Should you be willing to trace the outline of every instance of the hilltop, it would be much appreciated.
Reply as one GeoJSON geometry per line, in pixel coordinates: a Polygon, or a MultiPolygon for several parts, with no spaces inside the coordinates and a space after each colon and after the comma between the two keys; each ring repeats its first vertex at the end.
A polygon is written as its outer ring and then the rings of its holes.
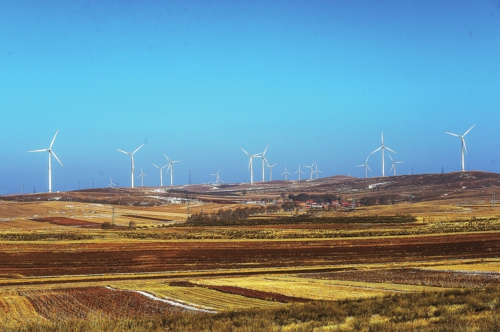
{"type": "Polygon", "coordinates": [[[285,195],[304,193],[313,195],[330,194],[349,199],[354,198],[363,205],[408,203],[423,202],[479,203],[491,200],[494,193],[500,191],[500,174],[478,171],[435,174],[423,174],[365,178],[357,178],[340,175],[311,180],[291,181],[274,181],[258,183],[252,186],[248,184],[199,185],[164,187],[104,188],[52,193],[44,193],[2,196],[1,200],[18,201],[73,201],[127,205],[158,205],[170,202],[174,203],[187,198],[220,203],[239,203],[251,200],[259,200],[265,198],[275,199],[285,195]]]}

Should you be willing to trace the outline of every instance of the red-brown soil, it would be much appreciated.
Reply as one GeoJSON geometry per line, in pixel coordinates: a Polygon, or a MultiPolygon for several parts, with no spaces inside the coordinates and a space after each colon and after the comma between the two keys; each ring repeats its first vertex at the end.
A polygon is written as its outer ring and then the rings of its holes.
{"type": "Polygon", "coordinates": [[[113,273],[152,272],[186,270],[208,270],[226,268],[316,266],[321,265],[438,260],[456,258],[478,258],[497,257],[500,253],[500,238],[498,232],[468,234],[460,233],[448,235],[382,238],[361,238],[336,240],[260,241],[196,241],[148,242],[78,243],[33,244],[27,243],[3,243],[0,258],[0,275],[19,274],[27,276],[66,275],[113,273]]]}
{"type": "Polygon", "coordinates": [[[70,288],[47,290],[25,290],[19,291],[19,294],[26,297],[41,316],[51,320],[55,320],[77,318],[85,318],[90,314],[101,314],[111,317],[147,317],[153,315],[163,315],[171,313],[183,311],[181,308],[148,298],[138,293],[127,291],[116,291],[101,287],[84,287],[80,288],[70,288]]]}

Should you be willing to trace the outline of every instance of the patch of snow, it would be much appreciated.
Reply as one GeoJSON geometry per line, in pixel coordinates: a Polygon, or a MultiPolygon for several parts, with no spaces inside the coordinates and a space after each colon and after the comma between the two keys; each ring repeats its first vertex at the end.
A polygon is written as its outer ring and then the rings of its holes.
{"type": "MultiPolygon", "coordinates": [[[[143,291],[127,290],[125,291],[128,291],[138,293],[153,300],[162,302],[167,303],[171,305],[180,307],[189,310],[198,311],[208,313],[218,313],[214,310],[211,310],[203,309],[173,301],[157,297],[149,293],[143,291]]],[[[108,290],[119,291],[109,286],[105,286],[105,288],[110,289],[108,290]]]]}

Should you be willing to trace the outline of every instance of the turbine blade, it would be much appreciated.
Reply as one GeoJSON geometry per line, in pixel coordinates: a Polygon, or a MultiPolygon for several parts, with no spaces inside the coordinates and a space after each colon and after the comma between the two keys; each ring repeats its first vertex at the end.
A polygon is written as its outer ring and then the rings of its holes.
{"type": "Polygon", "coordinates": [[[386,149],[394,153],[394,154],[398,154],[396,152],[391,149],[387,147],[385,147],[386,149]]]}
{"type": "Polygon", "coordinates": [[[267,145],[264,151],[265,152],[262,152],[263,157],[267,151],[267,150],[269,146],[270,145],[267,145]]]}
{"type": "Polygon", "coordinates": [[[27,151],[31,153],[32,152],[45,152],[50,150],[48,149],[41,149],[37,150],[33,150],[27,151]]]}
{"type": "Polygon", "coordinates": [[[365,166],[369,169],[367,170],[370,170],[371,173],[372,171],[368,165],[365,166]]]}
{"type": "Polygon", "coordinates": [[[378,151],[382,149],[382,147],[380,147],[378,148],[372,152],[371,151],[370,155],[373,154],[378,151]]]}
{"type": "Polygon", "coordinates": [[[241,149],[242,151],[249,156],[250,156],[250,154],[242,148],[241,149]]]}
{"type": "Polygon", "coordinates": [[[128,155],[132,155],[130,153],[123,150],[117,149],[118,151],[128,155]]]}
{"type": "Polygon", "coordinates": [[[462,136],[464,136],[468,133],[474,128],[475,124],[465,132],[462,136]]]}
{"type": "Polygon", "coordinates": [[[133,150],[135,151],[131,153],[134,154],[141,148],[146,144],[144,143],[135,150],[133,150]]]}
{"type": "Polygon", "coordinates": [[[153,166],[159,169],[160,169],[160,167],[154,164],[153,165],[153,166]]]}
{"type": "Polygon", "coordinates": [[[169,164],[171,164],[171,162],[167,155],[165,153],[164,155],[167,160],[168,160],[169,164]]]}
{"type": "Polygon", "coordinates": [[[51,153],[59,163],[60,165],[64,167],[62,163],[57,156],[52,150],[49,150],[49,153],[51,153]]]}
{"type": "Polygon", "coordinates": [[[58,130],[57,130],[53,138],[49,147],[49,149],[51,149],[53,144],[54,144],[54,142],[58,133],[58,130]]]}
{"type": "Polygon", "coordinates": [[[447,134],[457,137],[462,137],[460,135],[448,132],[444,132],[447,134]]]}
{"type": "Polygon", "coordinates": [[[462,137],[461,136],[462,143],[466,154],[467,152],[468,154],[467,149],[465,139],[462,137]]]}

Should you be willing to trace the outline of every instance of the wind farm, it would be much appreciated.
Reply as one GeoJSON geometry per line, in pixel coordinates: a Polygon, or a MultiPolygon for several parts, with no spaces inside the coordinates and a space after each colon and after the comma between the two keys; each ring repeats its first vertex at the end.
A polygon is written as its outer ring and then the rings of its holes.
{"type": "Polygon", "coordinates": [[[0,133],[0,331],[174,332],[201,331],[241,332],[467,331],[500,331],[500,146],[498,140],[500,93],[500,8],[497,1],[416,2],[412,1],[210,1],[66,1],[62,6],[14,0],[1,6],[0,103],[2,126],[0,133]]]}

